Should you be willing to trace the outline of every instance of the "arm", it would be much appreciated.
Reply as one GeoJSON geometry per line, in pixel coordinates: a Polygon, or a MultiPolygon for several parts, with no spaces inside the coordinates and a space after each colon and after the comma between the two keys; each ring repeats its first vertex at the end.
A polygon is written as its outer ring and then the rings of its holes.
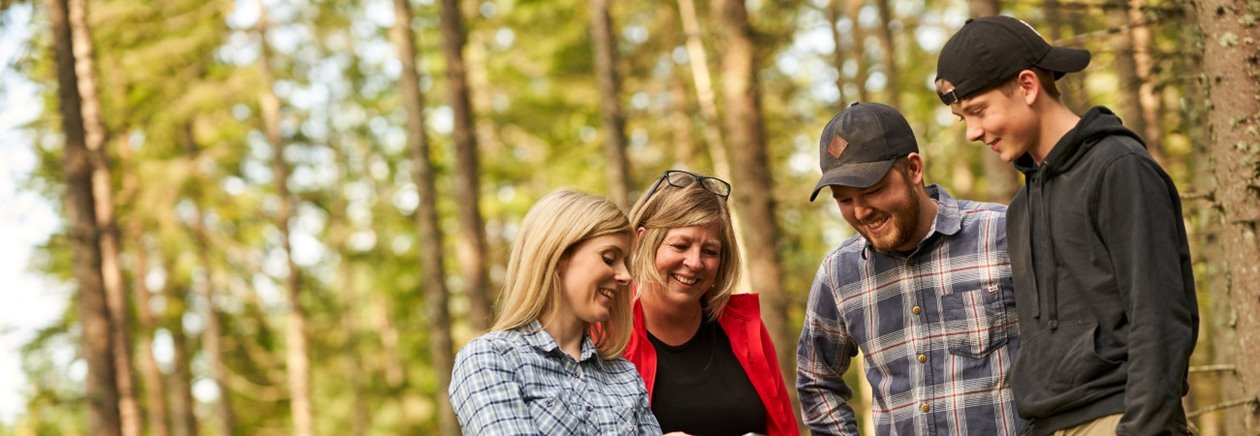
{"type": "Polygon", "coordinates": [[[1188,362],[1197,334],[1197,310],[1185,233],[1175,188],[1153,161],[1130,154],[1111,163],[1104,174],[1099,195],[1099,230],[1107,246],[1129,325],[1127,378],[1124,416],[1117,430],[1119,434],[1139,435],[1156,434],[1183,429],[1185,420],[1180,398],[1184,392],[1188,362]]]}
{"type": "Polygon", "coordinates": [[[804,421],[813,434],[836,435],[858,435],[854,411],[848,402],[853,396],[853,391],[842,379],[857,351],[856,345],[851,339],[839,315],[839,310],[826,279],[826,261],[816,276],[811,290],[804,323],[797,351],[797,385],[804,421]]]}
{"type": "Polygon", "coordinates": [[[516,378],[515,372],[518,367],[512,355],[512,350],[497,350],[490,341],[483,338],[472,340],[460,351],[455,360],[449,392],[450,399],[463,433],[481,435],[485,434],[504,435],[536,435],[541,434],[534,426],[530,412],[522,397],[521,387],[516,378]]]}

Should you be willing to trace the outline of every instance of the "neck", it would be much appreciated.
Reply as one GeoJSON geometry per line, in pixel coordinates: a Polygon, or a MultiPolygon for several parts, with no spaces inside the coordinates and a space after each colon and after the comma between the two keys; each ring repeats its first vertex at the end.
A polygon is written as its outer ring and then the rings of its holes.
{"type": "Polygon", "coordinates": [[[1035,150],[1031,150],[1031,155],[1039,166],[1051,152],[1060,139],[1064,136],[1079,123],[1080,117],[1074,113],[1060,102],[1056,101],[1043,101],[1044,108],[1038,111],[1039,123],[1039,139],[1035,150]]]}
{"type": "Polygon", "coordinates": [[[568,317],[559,316],[553,312],[553,313],[543,317],[541,321],[543,330],[547,332],[563,351],[571,356],[576,360],[580,360],[581,356],[581,348],[582,340],[588,324],[572,316],[568,317]]]}
{"type": "Polygon", "coordinates": [[[938,209],[938,204],[931,196],[927,194],[925,185],[918,188],[918,194],[920,197],[920,212],[918,228],[914,242],[915,246],[927,236],[932,229],[938,209]]]}
{"type": "Polygon", "coordinates": [[[658,296],[660,291],[656,289],[647,289],[639,295],[643,310],[645,326],[650,333],[658,339],[670,345],[680,345],[691,339],[698,330],[703,318],[703,311],[698,299],[680,304],[662,299],[658,296]]]}

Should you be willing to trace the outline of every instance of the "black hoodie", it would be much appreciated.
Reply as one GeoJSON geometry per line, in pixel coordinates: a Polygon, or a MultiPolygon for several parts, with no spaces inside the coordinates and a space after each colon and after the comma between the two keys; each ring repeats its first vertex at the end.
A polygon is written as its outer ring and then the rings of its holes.
{"type": "Polygon", "coordinates": [[[1027,433],[1040,436],[1110,414],[1125,414],[1116,432],[1120,435],[1189,434],[1180,398],[1187,392],[1188,361],[1197,337],[1198,315],[1190,258],[1178,193],[1170,178],[1149,155],[1143,141],[1106,108],[1096,107],[1087,112],[1076,126],[1061,138],[1040,166],[1027,153],[1014,162],[1025,175],[1026,185],[1013,199],[1008,211],[1008,236],[1023,347],[1012,368],[1012,384],[1019,414],[1030,421],[1027,433]]]}

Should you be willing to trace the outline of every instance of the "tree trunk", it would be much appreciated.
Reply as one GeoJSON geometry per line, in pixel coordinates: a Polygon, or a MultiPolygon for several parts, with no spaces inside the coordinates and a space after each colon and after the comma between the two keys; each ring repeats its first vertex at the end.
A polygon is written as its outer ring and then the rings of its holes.
{"type": "Polygon", "coordinates": [[[624,210],[629,210],[629,163],[626,155],[625,116],[621,108],[619,97],[621,85],[617,71],[617,47],[610,12],[609,0],[589,0],[591,27],[596,71],[601,99],[602,118],[605,135],[604,153],[607,164],[608,196],[624,210]]]}
{"type": "Polygon", "coordinates": [[[887,104],[895,109],[900,110],[900,75],[897,68],[895,39],[891,26],[893,20],[892,13],[888,0],[875,0],[881,23],[879,35],[884,54],[883,59],[884,74],[886,78],[885,93],[885,99],[887,104]]]}
{"type": "MultiPolygon", "coordinates": [[[[417,55],[414,32],[411,27],[412,13],[407,0],[394,0],[395,21],[391,34],[399,58],[403,66],[400,84],[404,106],[406,110],[408,147],[411,153],[413,172],[412,176],[420,199],[414,216],[418,229],[422,284],[426,305],[427,333],[433,369],[438,378],[434,398],[437,403],[439,427],[442,435],[459,435],[459,428],[447,393],[453,366],[453,342],[451,330],[451,318],[448,307],[448,291],[445,284],[443,239],[437,210],[435,179],[424,120],[424,98],[419,86],[419,75],[415,62],[417,55]]],[[[471,141],[471,131],[467,131],[465,141],[471,141]]],[[[484,293],[485,282],[476,291],[484,293]]],[[[473,207],[478,223],[481,215],[473,207]]],[[[475,143],[466,145],[476,147],[475,143]]],[[[467,105],[467,93],[464,97],[467,105]]],[[[475,171],[471,174],[475,180],[475,171]]],[[[474,288],[468,288],[471,294],[474,288]]]]}
{"type": "Polygon", "coordinates": [[[447,74],[450,102],[455,122],[453,134],[456,158],[454,192],[458,205],[461,236],[458,240],[457,254],[460,259],[465,289],[469,299],[470,313],[473,329],[484,332],[492,324],[491,293],[489,289],[486,234],[480,208],[478,149],[463,56],[464,39],[463,18],[457,0],[441,0],[440,17],[443,49],[447,65],[447,74]]]}
{"type": "Polygon", "coordinates": [[[93,194],[93,171],[90,153],[85,143],[84,119],[81,111],[82,105],[78,84],[67,0],[46,0],[45,4],[53,33],[54,52],[58,82],[59,108],[65,140],[62,170],[66,183],[65,212],[73,275],[78,285],[77,302],[82,325],[81,352],[88,369],[86,382],[87,430],[94,435],[120,435],[121,428],[115,366],[111,351],[111,326],[110,313],[101,270],[101,255],[93,194]]]}
{"type": "Polygon", "coordinates": [[[849,103],[845,97],[844,65],[845,61],[843,39],[838,27],[839,21],[843,13],[843,7],[840,0],[829,0],[826,9],[828,25],[833,43],[832,64],[836,71],[836,76],[835,83],[838,94],[838,108],[843,108],[847,107],[849,103]]]}
{"type": "Polygon", "coordinates": [[[101,272],[110,318],[110,347],[113,360],[117,390],[121,435],[126,436],[140,436],[142,431],[141,412],[136,396],[128,316],[128,300],[119,263],[119,238],[114,216],[113,187],[105,144],[107,140],[106,128],[102,119],[101,106],[98,93],[98,82],[86,0],[69,0],[69,17],[78,89],[80,94],[84,133],[84,141],[92,167],[92,191],[94,202],[94,216],[98,227],[101,261],[101,272]]]}
{"type": "Polygon", "coordinates": [[[1141,9],[1144,5],[1144,0],[1128,0],[1127,11],[1130,28],[1129,35],[1132,42],[1132,53],[1136,76],[1139,80],[1138,99],[1140,113],[1133,115],[1141,118],[1144,129],[1139,131],[1146,141],[1150,152],[1157,161],[1166,166],[1167,162],[1163,148],[1162,121],[1159,116],[1162,112],[1162,102],[1156,89],[1157,81],[1153,74],[1153,53],[1155,49],[1149,21],[1141,9]]]}
{"type": "Polygon", "coordinates": [[[1205,170],[1215,183],[1207,197],[1213,201],[1212,233],[1219,239],[1211,256],[1217,263],[1215,270],[1224,279],[1208,281],[1222,284],[1223,288],[1210,290],[1218,298],[1228,300],[1227,313],[1217,313],[1215,318],[1229,321],[1220,328],[1232,330],[1236,343],[1232,344],[1235,351],[1236,382],[1230,384],[1238,387],[1241,397],[1226,399],[1251,402],[1230,409],[1227,421],[1242,422],[1243,434],[1260,434],[1260,365],[1256,365],[1255,352],[1260,346],[1260,285],[1260,243],[1257,239],[1257,228],[1260,221],[1260,154],[1260,140],[1255,132],[1260,128],[1260,82],[1253,68],[1257,54],[1255,46],[1244,42],[1260,40],[1260,30],[1247,21],[1253,13],[1245,2],[1222,0],[1199,0],[1193,2],[1196,20],[1202,32],[1204,101],[1208,102],[1206,121],[1209,154],[1205,170]]]}
{"type": "Polygon", "coordinates": [[[865,30],[860,23],[860,12],[863,5],[863,0],[846,0],[845,5],[846,11],[851,23],[851,36],[853,40],[852,52],[850,57],[856,61],[856,72],[854,78],[854,83],[858,91],[858,102],[868,102],[872,101],[868,90],[866,86],[869,76],[868,66],[865,55],[865,41],[866,37],[865,30]]]}
{"type": "MultiPolygon", "coordinates": [[[[197,258],[202,272],[203,280],[201,286],[203,305],[201,316],[204,323],[202,334],[203,357],[206,359],[211,371],[211,378],[220,394],[216,403],[218,431],[222,435],[234,435],[235,419],[231,404],[231,392],[226,382],[229,371],[224,362],[221,341],[223,337],[216,302],[216,283],[213,271],[213,262],[210,251],[209,235],[205,225],[204,194],[201,189],[208,181],[194,176],[190,194],[195,210],[192,225],[192,233],[197,258]]],[[[185,124],[183,131],[183,144],[188,163],[187,167],[194,170],[200,167],[198,163],[199,149],[194,138],[191,124],[185,124]]]]}
{"type": "MultiPolygon", "coordinates": [[[[145,407],[148,412],[148,425],[152,436],[170,436],[169,417],[166,401],[166,391],[162,373],[153,351],[154,333],[157,327],[151,307],[152,292],[144,279],[148,276],[148,249],[143,245],[145,224],[141,216],[134,216],[127,223],[123,239],[133,241],[130,251],[133,260],[132,277],[132,286],[139,324],[137,328],[139,336],[136,340],[139,350],[139,368],[143,382],[145,397],[145,407]]],[[[133,159],[133,151],[129,140],[124,136],[119,139],[120,160],[119,164],[123,174],[123,187],[120,204],[133,204],[140,185],[133,159]]]]}
{"type": "Polygon", "coordinates": [[[301,300],[300,283],[300,271],[293,258],[290,236],[290,220],[294,211],[287,183],[289,169],[284,156],[284,146],[279,129],[280,101],[273,88],[275,79],[270,65],[271,49],[267,41],[266,7],[264,0],[259,0],[258,32],[260,37],[261,55],[259,61],[261,65],[263,89],[260,103],[262,111],[265,135],[272,148],[272,169],[278,200],[278,205],[275,220],[280,233],[281,245],[286,261],[288,273],[285,280],[285,287],[290,307],[286,324],[286,361],[289,386],[291,417],[295,436],[313,436],[314,431],[310,387],[310,366],[306,334],[306,314],[301,300]]]}
{"type": "Polygon", "coordinates": [[[1110,0],[1107,6],[1108,22],[1111,28],[1117,31],[1113,39],[1115,58],[1114,69],[1120,85],[1121,96],[1117,114],[1124,120],[1124,124],[1135,132],[1144,133],[1147,127],[1143,118],[1140,99],[1142,79],[1137,70],[1135,59],[1135,49],[1130,18],[1128,11],[1128,0],[1110,0]]]}
{"type": "MultiPolygon", "coordinates": [[[[723,124],[730,140],[732,171],[740,176],[732,196],[744,226],[743,232],[749,268],[745,271],[750,277],[752,288],[761,295],[763,317],[772,338],[778,346],[780,368],[794,368],[794,338],[786,317],[788,301],[782,288],[780,260],[776,244],[779,239],[779,229],[775,214],[776,204],[762,120],[760,94],[757,78],[757,62],[752,30],[743,0],[718,0],[713,3],[715,18],[724,42],[722,53],[722,91],[726,110],[723,124]]],[[[787,385],[794,386],[795,371],[785,371],[787,385]]],[[[795,390],[790,390],[793,403],[797,403],[795,390]]]]}
{"type": "Polygon", "coordinates": [[[717,108],[716,97],[713,91],[712,76],[708,66],[707,53],[703,45],[694,0],[679,0],[680,17],[686,36],[686,49],[703,121],[703,135],[708,147],[715,175],[725,180],[730,180],[731,174],[725,143],[720,130],[721,123],[717,108]]]}
{"type": "Polygon", "coordinates": [[[173,347],[172,370],[169,383],[172,406],[173,432],[174,436],[195,436],[199,434],[196,413],[196,403],[192,396],[191,348],[184,330],[182,320],[187,308],[187,289],[182,289],[175,276],[174,255],[166,257],[163,267],[166,277],[163,293],[166,300],[166,311],[162,320],[171,336],[173,347]]]}

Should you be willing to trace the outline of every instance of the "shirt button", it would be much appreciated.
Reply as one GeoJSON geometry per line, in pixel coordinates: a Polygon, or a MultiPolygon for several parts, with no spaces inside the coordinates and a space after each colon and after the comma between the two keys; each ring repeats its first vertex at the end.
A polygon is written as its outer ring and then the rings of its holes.
{"type": "Polygon", "coordinates": [[[931,408],[928,404],[925,403],[921,405],[921,410],[925,413],[929,412],[931,408]]]}
{"type": "Polygon", "coordinates": [[[916,315],[921,314],[922,310],[920,306],[917,305],[912,307],[911,312],[916,315]]]}
{"type": "Polygon", "coordinates": [[[925,355],[927,354],[919,354],[918,357],[918,361],[921,363],[926,363],[928,359],[929,358],[925,355]]]}
{"type": "Polygon", "coordinates": [[[905,263],[907,267],[908,266],[914,266],[915,264],[916,263],[914,258],[908,258],[905,263]]]}

